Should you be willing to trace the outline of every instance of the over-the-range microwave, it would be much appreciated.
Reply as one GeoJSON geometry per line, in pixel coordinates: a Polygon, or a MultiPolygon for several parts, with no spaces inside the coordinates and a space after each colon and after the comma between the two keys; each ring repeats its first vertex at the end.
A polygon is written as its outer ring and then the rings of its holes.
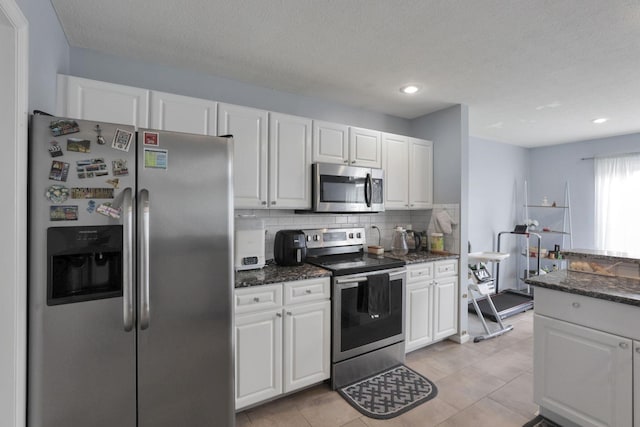
{"type": "Polygon", "coordinates": [[[360,167],[323,163],[313,163],[312,168],[312,178],[313,212],[322,212],[341,213],[348,212],[384,212],[384,173],[382,169],[360,167]]]}

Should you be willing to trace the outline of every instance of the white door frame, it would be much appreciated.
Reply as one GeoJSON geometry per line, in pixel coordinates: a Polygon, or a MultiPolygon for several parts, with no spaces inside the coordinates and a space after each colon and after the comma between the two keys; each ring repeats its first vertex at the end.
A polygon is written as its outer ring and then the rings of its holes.
{"type": "Polygon", "coordinates": [[[3,264],[9,267],[2,272],[2,286],[8,286],[6,295],[13,295],[13,301],[0,301],[0,319],[7,324],[0,328],[1,342],[13,344],[1,351],[11,353],[2,358],[14,362],[0,367],[0,395],[9,397],[6,401],[0,402],[0,425],[21,427],[26,425],[26,400],[27,332],[26,327],[27,309],[27,168],[28,98],[28,22],[14,0],[0,0],[0,14],[5,16],[13,29],[15,44],[15,56],[1,59],[13,63],[15,74],[15,81],[0,81],[0,84],[11,85],[15,96],[15,105],[14,114],[1,120],[3,126],[13,127],[14,141],[7,141],[1,148],[6,160],[5,167],[13,167],[14,180],[12,189],[6,182],[5,213],[10,220],[0,225],[4,243],[3,264]]]}

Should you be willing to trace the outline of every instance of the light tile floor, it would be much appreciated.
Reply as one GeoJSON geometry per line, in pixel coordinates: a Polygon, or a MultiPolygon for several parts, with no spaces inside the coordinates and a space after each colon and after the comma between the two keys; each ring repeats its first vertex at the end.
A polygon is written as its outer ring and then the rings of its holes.
{"type": "MultiPolygon", "coordinates": [[[[438,387],[437,397],[395,418],[387,420],[375,420],[362,415],[350,406],[337,392],[331,391],[327,384],[322,384],[245,411],[238,413],[236,419],[238,427],[408,427],[454,426],[493,427],[521,426],[536,415],[538,408],[533,402],[533,310],[508,318],[505,323],[514,325],[513,331],[499,337],[477,343],[469,342],[461,345],[450,341],[444,341],[408,354],[406,360],[406,365],[432,380],[438,387]]],[[[484,331],[477,317],[469,313],[469,331],[472,336],[481,335],[484,331]]],[[[489,322],[490,327],[496,327],[495,323],[489,322]]]]}

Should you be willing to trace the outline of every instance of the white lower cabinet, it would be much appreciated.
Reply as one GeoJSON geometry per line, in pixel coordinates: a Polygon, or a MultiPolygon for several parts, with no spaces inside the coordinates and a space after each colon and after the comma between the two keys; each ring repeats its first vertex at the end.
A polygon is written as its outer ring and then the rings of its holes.
{"type": "Polygon", "coordinates": [[[416,264],[407,266],[407,277],[405,315],[405,351],[409,352],[455,334],[457,330],[458,285],[457,268],[458,261],[456,259],[416,264]]]}
{"type": "Polygon", "coordinates": [[[534,317],[534,400],[541,408],[541,413],[557,421],[563,423],[563,418],[581,426],[610,426],[623,427],[640,426],[640,333],[637,329],[640,313],[638,307],[536,287],[536,313],[534,317]]]}
{"type": "Polygon", "coordinates": [[[236,410],[252,405],[291,391],[329,379],[330,372],[330,290],[328,277],[246,288],[240,288],[235,290],[235,335],[236,410]]]}

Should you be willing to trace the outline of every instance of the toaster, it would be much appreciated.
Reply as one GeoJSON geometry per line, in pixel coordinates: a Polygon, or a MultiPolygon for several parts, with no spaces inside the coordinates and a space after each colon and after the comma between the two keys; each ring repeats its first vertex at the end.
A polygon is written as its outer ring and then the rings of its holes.
{"type": "Polygon", "coordinates": [[[276,233],[274,243],[274,259],[277,264],[283,266],[295,266],[303,264],[305,260],[307,251],[306,244],[306,237],[303,231],[299,230],[281,230],[276,233]]]}

